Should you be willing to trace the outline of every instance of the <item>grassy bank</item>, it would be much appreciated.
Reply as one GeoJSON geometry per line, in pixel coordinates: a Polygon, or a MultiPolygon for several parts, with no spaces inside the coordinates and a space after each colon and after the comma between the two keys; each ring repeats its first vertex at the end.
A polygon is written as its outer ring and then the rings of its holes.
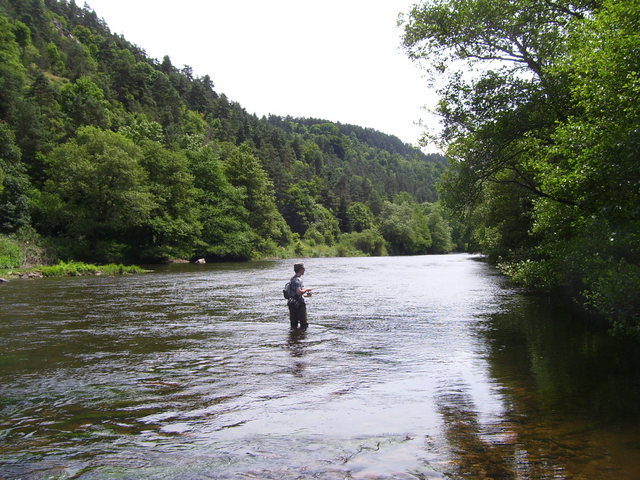
{"type": "Polygon", "coordinates": [[[142,273],[146,271],[139,266],[129,266],[121,264],[107,264],[103,265],[91,264],[78,261],[57,261],[54,252],[41,237],[31,230],[24,230],[20,234],[8,235],[0,235],[0,278],[8,279],[13,278],[28,278],[74,276],[107,275],[118,275],[142,273]]]}
{"type": "MultiPolygon", "coordinates": [[[[57,249],[31,229],[12,235],[0,235],[0,278],[28,278],[103,275],[118,275],[142,273],[146,271],[138,266],[126,266],[122,264],[114,264],[99,265],[75,261],[66,262],[58,260],[57,249]]],[[[261,259],[290,258],[331,257],[378,256],[387,254],[384,239],[377,231],[366,230],[362,232],[339,235],[338,239],[327,244],[326,239],[307,238],[303,239],[296,235],[293,242],[285,247],[275,248],[272,252],[261,259]]]]}
{"type": "Polygon", "coordinates": [[[23,278],[46,277],[105,275],[118,275],[143,273],[147,271],[135,265],[129,266],[118,264],[97,265],[81,262],[64,262],[62,261],[57,264],[49,266],[37,266],[29,268],[5,269],[0,269],[0,277],[9,278],[23,278]]]}

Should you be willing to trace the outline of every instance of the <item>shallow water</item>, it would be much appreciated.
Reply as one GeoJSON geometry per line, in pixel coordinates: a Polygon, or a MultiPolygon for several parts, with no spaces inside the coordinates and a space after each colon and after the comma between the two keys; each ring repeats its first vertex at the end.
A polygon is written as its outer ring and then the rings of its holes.
{"type": "Polygon", "coordinates": [[[0,478],[291,479],[422,479],[426,478],[505,479],[636,479],[640,470],[640,356],[636,345],[607,336],[606,332],[581,320],[559,304],[510,289],[489,266],[470,255],[321,259],[307,260],[304,282],[317,293],[308,301],[309,330],[290,333],[282,285],[292,276],[292,261],[156,267],[155,273],[128,277],[102,277],[13,281],[0,286],[0,478]]]}

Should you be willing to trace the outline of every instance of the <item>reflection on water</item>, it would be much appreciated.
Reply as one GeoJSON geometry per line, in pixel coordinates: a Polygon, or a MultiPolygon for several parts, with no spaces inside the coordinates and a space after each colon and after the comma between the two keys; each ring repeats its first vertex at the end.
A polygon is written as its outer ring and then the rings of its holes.
{"type": "Polygon", "coordinates": [[[608,337],[601,329],[575,318],[562,306],[508,289],[490,267],[467,255],[392,258],[318,259],[307,261],[305,283],[317,292],[308,302],[310,329],[291,332],[281,286],[291,276],[292,261],[166,266],[149,275],[114,278],[51,279],[13,282],[0,286],[0,478],[299,479],[410,479],[432,478],[497,479],[591,478],[633,479],[640,465],[640,360],[637,345],[608,337]]]}
{"type": "Polygon", "coordinates": [[[305,353],[304,350],[305,346],[304,341],[306,338],[307,329],[290,329],[287,345],[291,356],[295,360],[292,366],[292,373],[297,376],[302,376],[305,368],[305,363],[303,358],[305,353]]]}

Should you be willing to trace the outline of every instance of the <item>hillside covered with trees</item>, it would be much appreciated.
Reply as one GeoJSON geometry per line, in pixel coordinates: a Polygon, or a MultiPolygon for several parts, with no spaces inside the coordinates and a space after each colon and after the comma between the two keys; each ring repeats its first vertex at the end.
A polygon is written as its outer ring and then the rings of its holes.
{"type": "Polygon", "coordinates": [[[317,254],[411,254],[450,251],[453,247],[451,229],[440,207],[435,185],[447,165],[442,156],[426,154],[394,137],[374,130],[315,119],[256,117],[218,91],[210,75],[195,77],[190,66],[176,67],[167,56],[160,61],[148,57],[143,49],[112,33],[95,11],[66,0],[0,0],[0,269],[23,263],[65,259],[93,261],[156,262],[178,258],[241,259],[317,254]]]}
{"type": "Polygon", "coordinates": [[[578,299],[581,304],[611,320],[620,329],[640,332],[640,17],[640,2],[627,0],[428,0],[415,7],[405,20],[404,44],[409,55],[430,69],[443,83],[439,110],[445,123],[442,138],[452,165],[443,185],[443,200],[465,220],[467,248],[486,252],[516,283],[537,288],[562,289],[578,299]]]}

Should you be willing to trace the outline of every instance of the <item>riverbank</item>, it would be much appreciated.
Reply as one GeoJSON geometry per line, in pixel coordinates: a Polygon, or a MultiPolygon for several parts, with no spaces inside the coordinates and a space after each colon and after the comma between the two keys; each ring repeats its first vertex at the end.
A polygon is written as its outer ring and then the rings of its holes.
{"type": "Polygon", "coordinates": [[[4,269],[0,269],[0,279],[7,281],[11,279],[75,276],[123,275],[130,274],[138,274],[147,272],[149,271],[135,265],[112,264],[102,265],[89,264],[82,262],[65,262],[61,261],[55,265],[47,266],[36,266],[28,268],[4,269]]]}
{"type": "MultiPolygon", "coordinates": [[[[102,265],[92,264],[76,261],[65,262],[60,260],[56,265],[37,265],[26,268],[0,268],[0,283],[6,282],[12,279],[29,279],[49,277],[80,276],[96,276],[103,275],[108,276],[145,273],[150,271],[136,265],[110,264],[102,265]]],[[[328,246],[324,245],[309,245],[300,243],[295,248],[283,249],[278,257],[264,257],[259,259],[310,258],[333,257],[349,257],[366,256],[364,252],[354,249],[348,249],[341,245],[328,246]]],[[[17,264],[25,255],[16,248],[15,261],[17,264]]],[[[186,259],[171,259],[166,263],[192,263],[186,259]]]]}

